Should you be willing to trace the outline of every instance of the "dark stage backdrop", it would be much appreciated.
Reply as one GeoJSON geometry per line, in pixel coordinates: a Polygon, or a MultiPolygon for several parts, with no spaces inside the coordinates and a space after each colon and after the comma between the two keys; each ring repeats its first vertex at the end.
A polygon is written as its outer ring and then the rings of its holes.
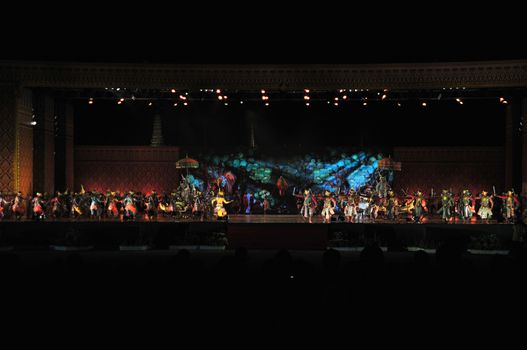
{"type": "Polygon", "coordinates": [[[75,150],[75,192],[79,191],[82,184],[87,191],[91,190],[104,191],[110,189],[114,191],[118,190],[122,192],[132,190],[136,192],[150,193],[153,189],[157,191],[175,189],[178,183],[178,172],[174,163],[179,159],[179,147],[122,146],[77,146],[75,150]]]}
{"type": "Polygon", "coordinates": [[[399,190],[404,189],[410,193],[420,190],[428,194],[432,187],[437,194],[442,189],[451,189],[456,193],[463,189],[469,189],[474,194],[479,193],[484,189],[492,194],[492,186],[496,186],[496,191],[501,192],[508,189],[504,189],[505,166],[504,161],[504,147],[395,147],[393,155],[394,159],[402,163],[402,171],[395,173],[394,187],[399,190]]]}
{"type": "Polygon", "coordinates": [[[490,100],[469,100],[462,106],[453,101],[429,100],[426,108],[421,107],[418,100],[401,101],[401,107],[397,107],[396,101],[372,102],[365,108],[359,100],[343,103],[338,107],[322,102],[312,102],[311,107],[305,107],[302,100],[291,102],[272,102],[270,107],[263,106],[261,102],[247,102],[242,105],[233,103],[227,107],[213,102],[191,102],[188,107],[168,105],[164,102],[154,101],[152,106],[148,106],[149,101],[126,102],[123,106],[111,101],[96,101],[92,106],[84,101],[75,104],[75,144],[82,145],[149,145],[152,137],[154,115],[160,114],[165,144],[203,152],[211,150],[218,153],[219,148],[247,147],[252,145],[264,149],[275,147],[298,147],[304,150],[323,147],[362,147],[427,146],[500,146],[505,144],[505,105],[498,103],[498,98],[490,100]]]}
{"type": "MultiPolygon", "coordinates": [[[[402,170],[394,173],[393,187],[399,195],[403,189],[411,193],[420,190],[428,194],[432,187],[437,194],[443,188],[451,189],[456,193],[467,187],[474,193],[479,193],[483,188],[491,193],[493,184],[498,192],[504,191],[504,176],[503,147],[397,147],[393,149],[392,158],[402,163],[402,170]]],[[[77,146],[75,152],[75,191],[79,191],[82,184],[86,190],[106,191],[107,189],[124,191],[131,190],[149,193],[153,188],[158,191],[171,190],[177,187],[180,177],[175,167],[175,162],[181,157],[179,147],[121,146],[77,146]]],[[[275,180],[268,182],[274,187],[275,180]]]]}

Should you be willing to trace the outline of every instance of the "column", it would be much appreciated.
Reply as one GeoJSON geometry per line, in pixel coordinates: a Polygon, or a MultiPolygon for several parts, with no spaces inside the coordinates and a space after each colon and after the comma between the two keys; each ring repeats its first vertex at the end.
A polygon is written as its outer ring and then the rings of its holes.
{"type": "Polygon", "coordinates": [[[522,98],[522,104],[520,124],[522,144],[522,193],[525,198],[527,195],[527,97],[522,98]]]}
{"type": "Polygon", "coordinates": [[[33,192],[33,138],[32,113],[32,95],[30,90],[13,86],[0,86],[0,191],[5,192],[10,192],[21,191],[25,194],[33,192]]]}
{"type": "Polygon", "coordinates": [[[34,143],[33,172],[34,190],[40,192],[46,192],[50,194],[54,193],[55,181],[55,163],[54,126],[55,128],[54,102],[53,97],[47,92],[43,90],[36,90],[33,95],[33,109],[34,119],[37,123],[34,127],[34,143]]]}
{"type": "Polygon", "coordinates": [[[55,148],[55,187],[57,191],[74,190],[74,107],[71,102],[59,100],[61,101],[55,101],[55,148]]]}
{"type": "Polygon", "coordinates": [[[163,135],[162,130],[162,123],[160,114],[156,114],[154,115],[153,124],[153,129],[151,141],[151,146],[155,147],[162,146],[164,143],[163,135]]]}
{"type": "Polygon", "coordinates": [[[505,125],[505,159],[504,163],[505,167],[505,179],[504,184],[505,188],[502,190],[506,191],[512,188],[513,174],[513,152],[514,130],[513,131],[514,112],[515,106],[511,103],[506,106],[505,125]]]}
{"type": "Polygon", "coordinates": [[[255,112],[253,111],[248,110],[245,114],[246,122],[247,122],[248,134],[248,138],[249,146],[251,149],[255,149],[256,147],[255,126],[257,117],[255,112]]]}
{"type": "Polygon", "coordinates": [[[63,133],[65,148],[64,146],[65,157],[64,155],[65,163],[64,167],[65,175],[65,188],[72,189],[73,191],[74,185],[74,108],[73,104],[70,102],[65,105],[64,131],[63,133]]]}

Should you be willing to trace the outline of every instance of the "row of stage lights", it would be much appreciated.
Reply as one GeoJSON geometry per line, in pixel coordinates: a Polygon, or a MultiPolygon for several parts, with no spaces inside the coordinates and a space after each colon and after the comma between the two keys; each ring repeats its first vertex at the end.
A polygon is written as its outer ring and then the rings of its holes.
{"type": "MultiPolygon", "coordinates": [[[[331,100],[327,100],[327,104],[332,104],[337,107],[338,107],[341,102],[351,101],[348,95],[348,93],[369,91],[369,89],[339,89],[337,95],[331,100]]],[[[227,106],[229,105],[229,95],[222,93],[222,89],[200,89],[200,92],[206,92],[215,93],[217,100],[227,106]]],[[[363,106],[367,106],[370,101],[385,101],[388,97],[388,89],[383,89],[382,93],[377,91],[377,99],[371,99],[369,100],[367,96],[360,98],[360,100],[363,106]]],[[[179,94],[173,104],[175,108],[180,103],[184,106],[188,106],[189,102],[188,91],[183,94],[179,94]]],[[[263,89],[260,90],[261,100],[266,107],[270,106],[270,97],[267,91],[263,89]]],[[[306,107],[310,106],[312,102],[312,99],[310,95],[311,89],[304,89],[303,100],[306,107]]],[[[508,104],[508,101],[503,97],[499,97],[499,103],[504,104],[508,104]]],[[[125,98],[121,98],[117,99],[117,104],[121,105],[125,102],[125,98]]],[[[465,104],[461,98],[455,98],[455,101],[460,105],[465,104]]],[[[146,98],[135,98],[132,94],[132,98],[126,98],[133,101],[138,100],[143,100],[146,98]]],[[[94,105],[94,97],[90,97],[87,104],[94,105]]],[[[423,101],[419,103],[423,107],[427,107],[429,102],[423,101]]],[[[438,98],[429,98],[429,100],[440,100],[442,95],[443,94],[439,94],[438,98]]],[[[173,88],[169,91],[173,94],[177,94],[177,90],[173,88]]],[[[118,91],[122,90],[119,88],[111,88],[110,90],[118,91]]],[[[402,107],[402,103],[400,102],[395,103],[398,107],[402,107]]],[[[443,90],[454,90],[454,88],[443,88],[443,90]]],[[[149,101],[148,106],[152,106],[153,102],[149,101]]],[[[240,100],[239,103],[244,104],[244,100],[240,100]]],[[[456,86],[455,90],[459,90],[460,88],[456,86]]],[[[152,100],[152,98],[148,98],[145,100],[152,100]]],[[[465,90],[465,86],[460,89],[465,90]]]]}

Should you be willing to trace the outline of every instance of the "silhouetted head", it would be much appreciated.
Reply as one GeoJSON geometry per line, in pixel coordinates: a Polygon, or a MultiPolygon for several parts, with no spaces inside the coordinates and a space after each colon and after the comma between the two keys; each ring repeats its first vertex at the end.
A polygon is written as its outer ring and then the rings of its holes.
{"type": "Polygon", "coordinates": [[[368,246],[367,246],[361,251],[360,256],[360,261],[367,263],[376,264],[380,264],[384,262],[384,254],[382,250],[377,243],[375,243],[368,246]]]}
{"type": "Polygon", "coordinates": [[[429,255],[426,251],[422,250],[419,250],[414,253],[414,261],[416,264],[423,265],[428,265],[429,263],[429,255]]]}
{"type": "Polygon", "coordinates": [[[324,252],[323,257],[323,266],[324,270],[337,270],[341,262],[341,256],[340,252],[334,249],[329,249],[324,252]]]}
{"type": "Polygon", "coordinates": [[[234,255],[237,260],[242,261],[246,261],[248,258],[248,252],[247,248],[243,247],[240,247],[236,248],[234,255]]]}
{"type": "Polygon", "coordinates": [[[281,250],[277,252],[275,256],[275,260],[282,263],[290,263],[292,262],[292,258],[290,252],[286,249],[281,249],[281,250]]]}

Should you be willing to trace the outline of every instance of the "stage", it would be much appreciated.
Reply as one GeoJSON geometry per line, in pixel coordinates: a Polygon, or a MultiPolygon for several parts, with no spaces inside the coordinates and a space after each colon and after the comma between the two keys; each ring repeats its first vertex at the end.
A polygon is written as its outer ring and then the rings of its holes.
{"type": "Polygon", "coordinates": [[[178,249],[183,247],[194,249],[227,248],[245,247],[249,249],[272,249],[323,250],[329,247],[344,248],[359,248],[375,241],[389,250],[400,251],[410,248],[434,249],[448,241],[454,241],[470,249],[483,250],[508,250],[512,243],[512,225],[493,222],[487,224],[478,222],[445,224],[438,220],[433,220],[420,224],[403,221],[391,222],[379,220],[374,223],[349,223],[338,221],[323,225],[320,217],[314,217],[314,224],[306,223],[300,215],[231,215],[228,221],[176,221],[167,217],[160,217],[155,221],[149,221],[139,218],[135,221],[122,221],[118,219],[84,220],[65,219],[37,222],[29,220],[0,222],[0,246],[9,247],[16,249],[50,249],[50,247],[82,247],[99,250],[118,250],[124,247],[144,247],[144,249],[178,249]]]}

